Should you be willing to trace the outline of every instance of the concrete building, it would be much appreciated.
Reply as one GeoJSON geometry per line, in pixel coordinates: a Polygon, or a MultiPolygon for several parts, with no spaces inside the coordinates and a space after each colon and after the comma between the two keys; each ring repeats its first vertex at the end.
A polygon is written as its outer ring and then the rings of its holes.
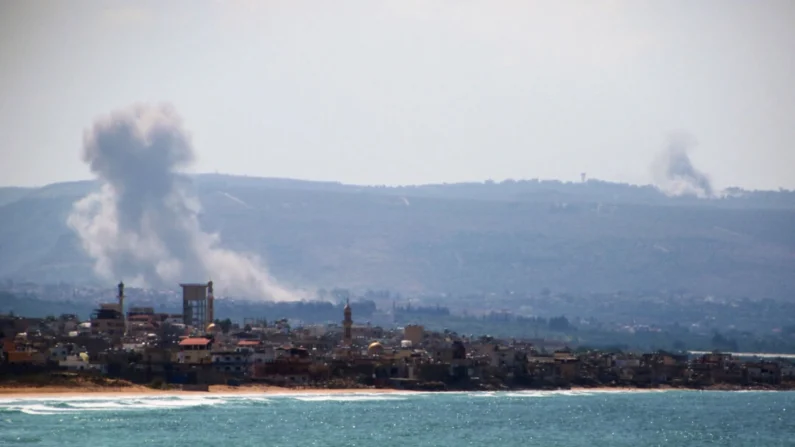
{"type": "Polygon", "coordinates": [[[184,324],[184,320],[182,315],[180,314],[169,314],[164,318],[164,323],[172,325],[174,325],[178,324],[182,325],[184,324]]]}
{"type": "Polygon", "coordinates": [[[123,315],[119,310],[119,304],[103,303],[100,307],[93,312],[91,316],[90,325],[91,333],[96,335],[123,336],[125,329],[125,320],[123,315]]]}
{"type": "Polygon", "coordinates": [[[180,284],[183,290],[183,321],[185,325],[203,329],[214,321],[214,301],[213,282],[204,283],[190,283],[180,284]]]}
{"type": "Polygon", "coordinates": [[[99,308],[94,311],[91,316],[91,333],[97,335],[101,334],[116,337],[122,337],[126,332],[126,319],[124,313],[124,285],[121,281],[118,285],[117,303],[102,303],[99,308]]]}
{"type": "Polygon", "coordinates": [[[179,344],[180,350],[177,357],[179,363],[195,364],[210,363],[211,357],[212,340],[205,338],[185,338],[179,344]]]}
{"type": "Polygon", "coordinates": [[[424,327],[420,325],[408,325],[404,327],[404,334],[403,339],[411,341],[412,346],[418,347],[422,344],[424,337],[424,327]]]}
{"type": "Polygon", "coordinates": [[[153,307],[130,307],[127,312],[127,316],[128,318],[141,315],[145,315],[150,316],[155,315],[155,311],[153,307]]]}
{"type": "Polygon", "coordinates": [[[214,351],[211,355],[211,361],[216,371],[220,372],[242,374],[246,373],[249,369],[250,355],[248,352],[241,352],[237,350],[233,351],[214,351]]]}
{"type": "Polygon", "coordinates": [[[72,352],[72,346],[64,344],[59,343],[49,349],[49,353],[48,357],[51,362],[58,362],[65,361],[72,352]]]}
{"type": "Polygon", "coordinates": [[[265,346],[253,352],[250,357],[250,363],[253,365],[275,361],[276,355],[275,348],[271,346],[265,346]]]}

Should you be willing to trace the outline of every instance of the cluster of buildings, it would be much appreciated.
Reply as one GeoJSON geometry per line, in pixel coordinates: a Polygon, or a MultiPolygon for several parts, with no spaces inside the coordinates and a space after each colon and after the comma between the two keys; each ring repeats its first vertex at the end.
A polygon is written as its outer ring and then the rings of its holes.
{"type": "Polygon", "coordinates": [[[20,372],[39,372],[57,370],[86,371],[135,382],[199,386],[256,382],[287,386],[347,387],[372,386],[412,389],[463,389],[552,388],[572,386],[660,386],[705,387],[723,384],[737,386],[761,385],[774,386],[795,383],[795,366],[790,360],[745,359],[718,353],[694,355],[662,352],[647,354],[594,352],[574,352],[564,346],[544,341],[500,340],[489,337],[466,337],[450,331],[432,332],[417,324],[388,330],[378,326],[354,324],[351,303],[345,305],[341,323],[293,327],[287,320],[263,321],[252,319],[239,324],[227,324],[215,319],[213,283],[183,284],[183,313],[179,315],[156,313],[153,308],[125,307],[124,284],[119,284],[115,302],[100,305],[87,322],[70,315],[44,319],[0,316],[0,368],[20,372]]]}

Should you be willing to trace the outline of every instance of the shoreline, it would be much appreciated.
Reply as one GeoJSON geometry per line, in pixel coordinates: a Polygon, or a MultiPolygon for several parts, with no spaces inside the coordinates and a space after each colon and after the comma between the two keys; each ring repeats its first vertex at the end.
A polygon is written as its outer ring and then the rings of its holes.
{"type": "Polygon", "coordinates": [[[534,393],[558,393],[567,391],[581,393],[607,393],[614,392],[625,393],[640,392],[693,391],[732,391],[736,392],[749,391],[793,391],[792,388],[784,388],[749,386],[733,386],[719,385],[701,388],[663,386],[654,388],[624,387],[576,387],[556,389],[520,389],[423,391],[386,388],[340,388],[336,389],[316,388],[294,388],[260,385],[245,385],[241,386],[211,385],[208,391],[197,391],[178,389],[155,389],[140,385],[122,386],[124,387],[50,386],[37,387],[33,386],[0,387],[0,399],[78,398],[83,397],[97,398],[170,396],[240,396],[285,395],[290,396],[313,395],[370,394],[464,393],[492,393],[496,392],[517,393],[521,392],[534,393]]]}
{"type": "Polygon", "coordinates": [[[175,396],[252,395],[314,395],[366,393],[371,394],[391,394],[412,392],[395,389],[357,388],[328,389],[318,388],[290,388],[274,386],[263,386],[259,385],[234,387],[222,385],[211,385],[208,391],[197,391],[178,389],[155,389],[144,386],[133,386],[120,387],[80,387],[58,386],[30,387],[0,387],[0,399],[6,398],[87,397],[98,397],[175,396]]]}

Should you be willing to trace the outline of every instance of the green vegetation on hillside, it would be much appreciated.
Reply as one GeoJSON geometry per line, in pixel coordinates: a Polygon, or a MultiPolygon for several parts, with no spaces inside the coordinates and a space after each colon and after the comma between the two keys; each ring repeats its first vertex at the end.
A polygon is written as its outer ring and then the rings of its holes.
{"type": "MultiPolygon", "coordinates": [[[[201,218],[204,229],[220,233],[227,247],[261,254],[276,276],[287,283],[309,287],[387,288],[407,293],[454,293],[552,290],[575,293],[672,290],[681,289],[704,294],[791,299],[795,294],[795,200],[792,192],[733,193],[738,197],[710,200],[666,197],[655,189],[595,181],[573,184],[533,181],[388,188],[212,175],[196,176],[193,182],[203,206],[201,218]]],[[[29,193],[0,207],[0,277],[47,282],[95,283],[91,260],[83,253],[81,243],[65,223],[72,204],[97,185],[88,182],[53,185],[29,193]]]]}

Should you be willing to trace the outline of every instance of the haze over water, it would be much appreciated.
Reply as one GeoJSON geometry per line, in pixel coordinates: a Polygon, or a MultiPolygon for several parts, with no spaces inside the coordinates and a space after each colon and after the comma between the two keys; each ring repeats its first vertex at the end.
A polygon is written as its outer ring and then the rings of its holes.
{"type": "Polygon", "coordinates": [[[382,446],[528,446],[791,446],[795,423],[791,414],[795,406],[795,392],[633,392],[563,391],[551,392],[462,393],[373,395],[367,393],[343,395],[178,396],[172,397],[151,396],[103,398],[0,399],[0,445],[75,446],[138,446],[142,445],[241,446],[382,446]]]}

